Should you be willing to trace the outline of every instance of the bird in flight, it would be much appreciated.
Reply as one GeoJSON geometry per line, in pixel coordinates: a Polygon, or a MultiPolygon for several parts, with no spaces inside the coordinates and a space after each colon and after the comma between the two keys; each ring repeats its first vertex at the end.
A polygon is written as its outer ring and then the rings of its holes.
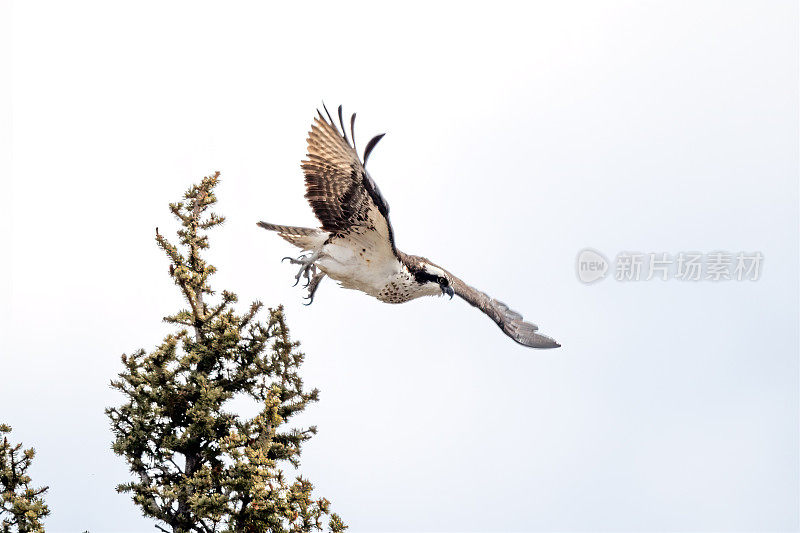
{"type": "Polygon", "coordinates": [[[355,112],[350,119],[350,135],[349,139],[340,105],[338,111],[340,131],[324,104],[325,116],[319,110],[309,133],[307,158],[302,162],[306,186],[306,197],[321,225],[321,229],[288,226],[259,222],[260,227],[274,232],[306,253],[297,258],[284,257],[300,267],[295,279],[295,285],[304,278],[308,289],[307,306],[311,304],[319,284],[326,275],[339,282],[342,287],[359,290],[386,303],[403,303],[422,296],[457,295],[486,314],[510,337],[519,344],[534,348],[555,348],[561,346],[555,340],[539,333],[536,324],[524,321],[522,316],[503,303],[468,285],[453,274],[424,257],[406,254],[396,248],[392,226],[389,219],[389,206],[365,167],[370,154],[384,134],[376,136],[367,143],[362,160],[356,151],[354,130],[355,112]]]}

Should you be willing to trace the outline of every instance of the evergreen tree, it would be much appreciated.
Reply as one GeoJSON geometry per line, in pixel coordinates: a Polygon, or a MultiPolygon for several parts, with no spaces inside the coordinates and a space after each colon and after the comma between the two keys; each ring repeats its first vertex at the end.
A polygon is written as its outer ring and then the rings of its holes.
{"type": "Polygon", "coordinates": [[[22,444],[12,445],[5,434],[11,433],[12,427],[0,423],[0,435],[3,439],[0,443],[0,532],[7,533],[14,531],[22,533],[34,533],[45,532],[41,519],[49,514],[49,510],[42,497],[49,487],[34,488],[30,486],[31,479],[27,472],[36,453],[33,448],[22,450],[22,444]]]}
{"type": "Polygon", "coordinates": [[[219,172],[187,190],[183,201],[169,206],[181,224],[178,247],[156,231],[156,242],[170,260],[169,272],[189,307],[163,319],[179,328],[150,353],[141,350],[121,358],[125,368],[111,386],[124,394],[125,404],[107,409],[115,439],[112,450],[125,458],[135,479],[117,486],[119,492],[129,493],[145,515],[159,520],[158,529],[175,533],[246,532],[309,532],[323,529],[326,517],[329,530],[337,533],[347,528],[336,514],[330,513],[328,500],[312,497],[312,484],[304,479],[286,480],[280,465],[298,466],[302,444],[316,432],[316,428],[286,429],[286,421],[319,398],[317,389],[305,393],[298,371],[305,357],[290,338],[282,308],[269,309],[264,323],[258,319],[263,304],[256,302],[241,316],[230,307],[238,300],[235,294],[224,290],[217,299],[208,282],[215,269],[201,255],[209,245],[206,231],[222,223],[224,218],[213,213],[206,216],[207,209],[217,201],[214,192],[219,172]],[[245,396],[254,399],[264,408],[253,418],[242,417],[225,409],[229,399],[245,396]]]}

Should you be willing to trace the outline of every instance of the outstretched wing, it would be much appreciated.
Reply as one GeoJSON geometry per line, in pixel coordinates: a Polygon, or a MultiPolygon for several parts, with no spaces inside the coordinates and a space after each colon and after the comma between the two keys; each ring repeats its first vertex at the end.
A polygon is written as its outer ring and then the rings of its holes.
{"type": "Polygon", "coordinates": [[[326,108],[326,117],[320,113],[315,119],[308,137],[308,156],[302,163],[306,184],[306,197],[325,231],[331,232],[333,238],[340,237],[349,239],[371,248],[373,253],[396,256],[393,232],[388,216],[389,208],[375,183],[364,168],[371,151],[383,135],[376,136],[366,145],[363,162],[354,148],[354,131],[355,113],[350,121],[353,146],[347,136],[340,105],[338,112],[341,133],[326,108]]]}
{"type": "Polygon", "coordinates": [[[555,340],[547,336],[537,333],[538,328],[535,324],[524,321],[522,315],[510,309],[507,305],[468,285],[448,272],[450,285],[455,293],[470,304],[479,309],[493,320],[503,331],[507,335],[520,344],[534,348],[556,348],[561,346],[555,340]]]}

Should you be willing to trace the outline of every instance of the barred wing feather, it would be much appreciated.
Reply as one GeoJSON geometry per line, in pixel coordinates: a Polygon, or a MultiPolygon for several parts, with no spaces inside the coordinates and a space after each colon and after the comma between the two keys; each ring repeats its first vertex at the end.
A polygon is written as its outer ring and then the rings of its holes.
{"type": "Polygon", "coordinates": [[[479,309],[493,320],[501,329],[504,333],[518,343],[532,348],[556,348],[561,346],[555,340],[545,335],[538,333],[538,328],[535,324],[524,321],[522,315],[511,309],[505,304],[468,285],[458,278],[449,273],[450,284],[456,294],[470,304],[479,309]]]}

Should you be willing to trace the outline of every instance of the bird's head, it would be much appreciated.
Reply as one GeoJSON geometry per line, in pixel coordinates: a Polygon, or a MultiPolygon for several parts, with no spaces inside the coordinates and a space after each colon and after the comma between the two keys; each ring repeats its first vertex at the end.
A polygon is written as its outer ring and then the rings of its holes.
{"type": "Polygon", "coordinates": [[[411,262],[407,263],[415,282],[420,285],[422,292],[427,295],[441,295],[448,294],[452,300],[454,292],[450,282],[450,276],[446,271],[431,262],[425,258],[413,256],[410,256],[411,262]]]}

